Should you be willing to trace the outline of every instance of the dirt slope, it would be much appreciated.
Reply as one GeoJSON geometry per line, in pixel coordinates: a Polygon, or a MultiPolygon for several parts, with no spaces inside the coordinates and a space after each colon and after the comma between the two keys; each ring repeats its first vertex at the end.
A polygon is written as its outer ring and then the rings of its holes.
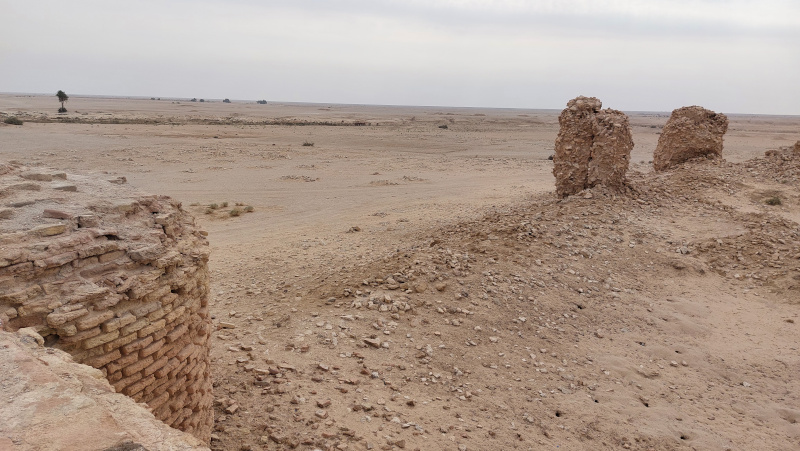
{"type": "Polygon", "coordinates": [[[798,226],[800,160],[779,154],[742,163],[696,162],[662,174],[632,173],[629,191],[619,196],[597,189],[558,202],[551,193],[511,206],[493,209],[477,221],[455,223],[427,233],[413,234],[359,267],[329,270],[353,262],[345,252],[315,266],[303,282],[293,283],[289,267],[284,282],[270,287],[254,265],[219,272],[228,282],[218,295],[215,349],[218,418],[213,449],[618,449],[794,449],[800,445],[797,316],[800,297],[800,230],[798,226]],[[285,294],[281,303],[265,302],[263,294],[285,294]],[[767,206],[766,199],[780,197],[781,205],[767,206]]]}

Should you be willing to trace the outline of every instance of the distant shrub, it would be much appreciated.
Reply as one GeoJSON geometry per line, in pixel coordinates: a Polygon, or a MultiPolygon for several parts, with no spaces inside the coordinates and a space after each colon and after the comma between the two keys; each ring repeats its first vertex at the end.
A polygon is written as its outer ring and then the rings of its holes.
{"type": "Polygon", "coordinates": [[[774,196],[768,199],[764,202],[768,205],[773,206],[781,205],[783,203],[782,202],[781,198],[777,196],[774,196]]]}
{"type": "Polygon", "coordinates": [[[18,118],[14,116],[12,116],[5,119],[4,118],[4,123],[12,125],[23,125],[23,121],[18,118]]]}
{"type": "Polygon", "coordinates": [[[200,102],[205,102],[205,100],[201,98],[199,101],[200,102]]]}
{"type": "Polygon", "coordinates": [[[217,203],[213,203],[209,205],[209,209],[214,210],[218,209],[219,207],[217,203]]]}
{"type": "Polygon", "coordinates": [[[221,206],[223,207],[221,208],[224,208],[228,207],[229,203],[226,201],[227,202],[222,202],[221,206]]]}
{"type": "Polygon", "coordinates": [[[58,110],[58,113],[66,113],[67,111],[68,110],[64,107],[60,107],[58,110]]]}
{"type": "Polygon", "coordinates": [[[301,145],[304,146],[309,147],[314,146],[314,143],[312,142],[306,141],[301,145]]]}
{"type": "Polygon", "coordinates": [[[249,213],[254,211],[254,207],[247,205],[249,206],[244,207],[244,212],[249,213]]]}
{"type": "Polygon", "coordinates": [[[230,210],[229,215],[232,217],[236,217],[241,215],[241,210],[237,208],[232,208],[234,209],[230,210]]]}
{"type": "Polygon", "coordinates": [[[441,125],[437,128],[444,129],[448,129],[448,125],[441,125]]]}
{"type": "Polygon", "coordinates": [[[231,103],[231,101],[227,98],[226,97],[223,101],[223,103],[231,103]]]}
{"type": "Polygon", "coordinates": [[[151,97],[150,100],[156,100],[155,97],[151,97]]]}
{"type": "Polygon", "coordinates": [[[267,104],[267,101],[265,100],[259,100],[255,103],[260,104],[267,104]]]}
{"type": "Polygon", "coordinates": [[[197,99],[195,98],[193,98],[189,101],[193,102],[197,102],[197,99]]]}

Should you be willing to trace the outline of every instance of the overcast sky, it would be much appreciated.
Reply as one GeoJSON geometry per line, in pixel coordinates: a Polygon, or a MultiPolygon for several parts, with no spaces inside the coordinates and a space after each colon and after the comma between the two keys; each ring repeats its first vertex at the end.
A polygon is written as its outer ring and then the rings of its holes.
{"type": "Polygon", "coordinates": [[[726,113],[800,114],[800,0],[341,0],[246,0],[126,1],[0,0],[0,92],[53,93],[61,88],[69,94],[250,99],[305,102],[533,108],[563,108],[567,100],[581,94],[600,97],[605,106],[625,110],[668,111],[681,106],[697,104],[726,113]]]}

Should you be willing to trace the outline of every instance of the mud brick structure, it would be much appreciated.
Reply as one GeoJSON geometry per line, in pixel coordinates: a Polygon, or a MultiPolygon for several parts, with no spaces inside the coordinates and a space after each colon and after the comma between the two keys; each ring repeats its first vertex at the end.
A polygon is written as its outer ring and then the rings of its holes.
{"type": "Polygon", "coordinates": [[[625,183],[625,177],[629,164],[631,151],[634,145],[627,116],[620,111],[611,109],[601,110],[602,104],[598,98],[580,96],[569,101],[559,117],[560,130],[555,143],[554,165],[553,172],[556,179],[556,192],[561,197],[575,194],[585,189],[600,185],[619,190],[625,183]]]}
{"type": "Polygon", "coordinates": [[[714,158],[721,157],[723,149],[723,137],[728,127],[728,118],[723,114],[714,112],[699,106],[689,106],[674,110],[663,129],[654,152],[653,164],[656,171],[663,171],[688,160],[700,157],[714,158]]]}
{"type": "Polygon", "coordinates": [[[77,362],[99,369],[116,391],[148,405],[157,419],[209,442],[213,418],[209,355],[210,318],[208,311],[208,246],[204,233],[195,228],[194,220],[176,201],[164,196],[145,196],[126,186],[124,178],[105,179],[101,177],[69,175],[57,171],[0,164],[0,329],[11,332],[30,327],[43,337],[45,346],[66,351],[77,362]]]}

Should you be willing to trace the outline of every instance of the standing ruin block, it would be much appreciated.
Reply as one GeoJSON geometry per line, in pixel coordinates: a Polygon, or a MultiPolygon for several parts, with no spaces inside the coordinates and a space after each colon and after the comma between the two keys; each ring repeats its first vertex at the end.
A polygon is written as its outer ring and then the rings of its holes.
{"type": "Polygon", "coordinates": [[[181,204],[165,196],[146,196],[125,185],[93,177],[67,174],[47,169],[0,165],[0,275],[0,330],[12,332],[29,327],[43,337],[45,346],[68,352],[75,361],[100,369],[117,391],[152,406],[157,418],[208,443],[213,425],[212,387],[209,367],[208,242],[181,204]],[[167,401],[160,387],[174,387],[167,401]],[[60,189],[66,180],[75,190],[60,189]],[[168,402],[173,410],[156,409],[168,402]]]}
{"type": "Polygon", "coordinates": [[[602,110],[602,102],[597,98],[580,96],[569,101],[559,117],[560,130],[555,143],[554,167],[553,172],[556,179],[556,192],[562,198],[595,186],[602,185],[614,189],[623,188],[630,159],[630,153],[634,146],[627,116],[620,111],[611,109],[602,110]]]}
{"type": "Polygon", "coordinates": [[[656,171],[664,171],[688,160],[700,157],[714,158],[721,157],[723,149],[723,136],[726,132],[728,127],[728,118],[723,114],[714,112],[699,106],[689,106],[674,110],[663,129],[654,152],[653,164],[656,171]]]}

